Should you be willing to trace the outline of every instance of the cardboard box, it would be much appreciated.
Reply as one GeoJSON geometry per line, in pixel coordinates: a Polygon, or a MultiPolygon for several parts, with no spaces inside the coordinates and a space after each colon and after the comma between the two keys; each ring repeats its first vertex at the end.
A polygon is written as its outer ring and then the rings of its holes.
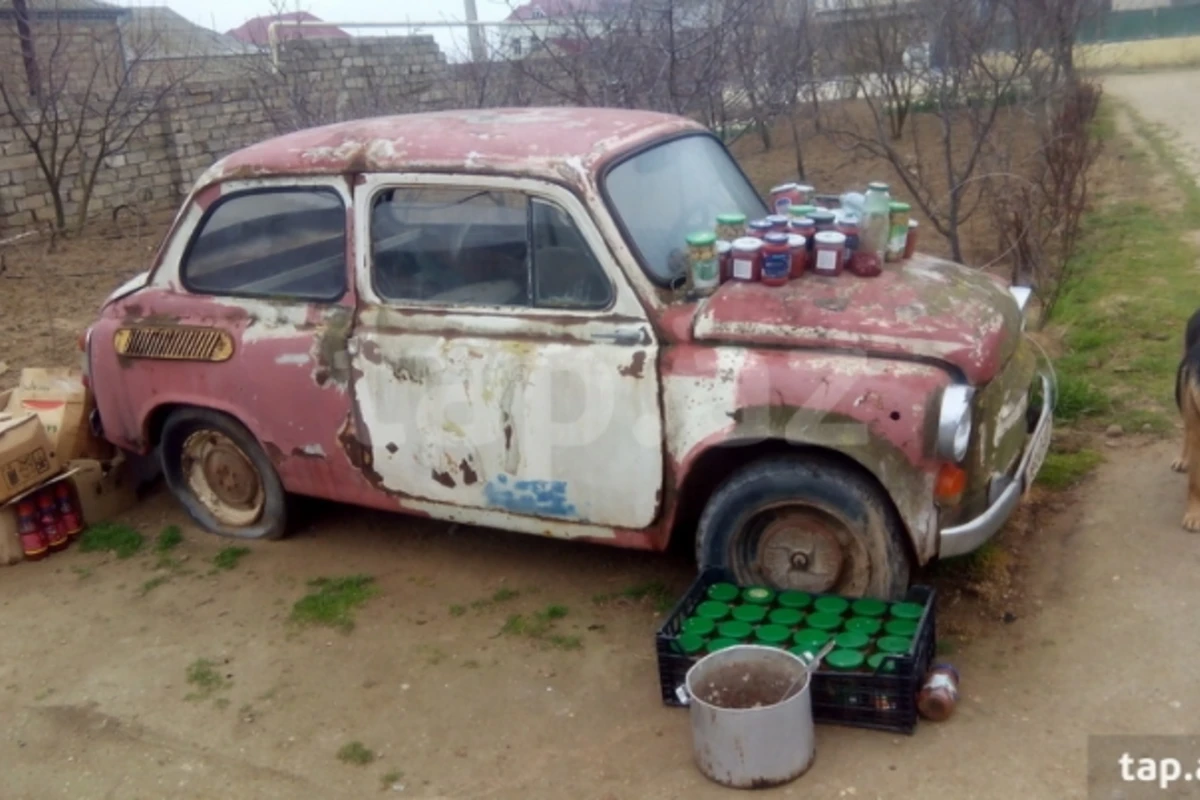
{"type": "Polygon", "coordinates": [[[89,526],[108,521],[135,505],[137,501],[136,485],[132,471],[123,454],[106,461],[87,459],[71,461],[68,466],[73,472],[70,479],[76,491],[84,525],[89,526]]]}
{"type": "Polygon", "coordinates": [[[18,533],[17,518],[15,508],[11,506],[0,507],[0,566],[8,566],[23,561],[23,551],[18,533]]]}
{"type": "Polygon", "coordinates": [[[30,368],[22,370],[17,388],[11,391],[7,400],[0,394],[0,405],[11,414],[33,413],[38,415],[51,442],[55,457],[62,463],[81,458],[105,458],[112,455],[111,446],[93,437],[88,419],[95,404],[90,391],[84,386],[81,370],[65,368],[30,368]]]}
{"type": "Polygon", "coordinates": [[[51,443],[39,418],[31,413],[18,416],[0,414],[0,503],[4,503],[12,498],[40,485],[61,471],[61,467],[53,452],[51,443]]]}

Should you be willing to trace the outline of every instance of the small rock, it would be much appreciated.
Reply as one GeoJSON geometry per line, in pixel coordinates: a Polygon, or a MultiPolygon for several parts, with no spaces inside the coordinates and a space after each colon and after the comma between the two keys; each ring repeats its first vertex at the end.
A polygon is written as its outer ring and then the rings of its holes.
{"type": "Polygon", "coordinates": [[[1182,705],[1180,701],[1174,700],[1169,703],[1169,706],[1173,709],[1180,709],[1182,705]]]}
{"type": "Polygon", "coordinates": [[[1148,423],[1144,423],[1141,429],[1144,433],[1149,433],[1153,431],[1153,426],[1148,423]]]}
{"type": "Polygon", "coordinates": [[[1122,426],[1118,424],[1112,424],[1106,430],[1106,436],[1113,438],[1117,438],[1123,436],[1125,432],[1122,426]]]}

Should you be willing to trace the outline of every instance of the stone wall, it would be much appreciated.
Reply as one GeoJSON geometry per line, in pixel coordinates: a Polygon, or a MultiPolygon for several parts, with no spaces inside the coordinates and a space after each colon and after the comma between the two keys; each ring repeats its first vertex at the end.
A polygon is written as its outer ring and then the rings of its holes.
{"type": "MultiPolygon", "coordinates": [[[[437,109],[454,103],[445,61],[431,36],[340,40],[296,40],[283,44],[278,72],[265,56],[261,62],[243,65],[226,79],[182,83],[118,153],[110,157],[99,173],[89,210],[91,218],[102,218],[119,206],[132,203],[145,212],[176,204],[202,172],[216,160],[237,149],[288,130],[359,117],[437,109]]],[[[0,115],[0,234],[7,235],[55,219],[52,198],[31,147],[18,129],[11,114],[0,115]]],[[[77,163],[66,172],[62,194],[68,221],[76,219],[83,194],[77,163]]]]}

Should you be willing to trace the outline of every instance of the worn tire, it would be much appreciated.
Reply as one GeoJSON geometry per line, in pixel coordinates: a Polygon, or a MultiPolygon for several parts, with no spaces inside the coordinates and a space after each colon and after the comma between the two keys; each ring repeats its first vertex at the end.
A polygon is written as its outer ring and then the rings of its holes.
{"type": "Polygon", "coordinates": [[[164,478],[172,493],[198,525],[213,533],[231,538],[272,540],[281,538],[287,533],[287,497],[273,465],[255,438],[240,422],[225,414],[205,409],[177,409],[165,420],[160,439],[160,456],[164,478]],[[252,507],[257,509],[261,501],[261,512],[254,521],[246,524],[233,524],[219,518],[199,496],[194,485],[194,478],[188,478],[193,469],[185,452],[188,442],[202,440],[206,434],[225,443],[225,450],[229,454],[228,444],[234,445],[247,464],[252,468],[258,482],[252,507]]]}
{"type": "Polygon", "coordinates": [[[806,456],[782,456],[754,462],[730,476],[711,497],[701,516],[696,537],[696,557],[699,568],[718,567],[729,569],[741,585],[760,585],[857,596],[900,598],[908,587],[911,568],[904,527],[890,500],[865,472],[836,459],[806,456]],[[841,561],[820,554],[833,552],[831,542],[838,543],[841,561]],[[834,579],[834,586],[821,585],[834,579]]]}

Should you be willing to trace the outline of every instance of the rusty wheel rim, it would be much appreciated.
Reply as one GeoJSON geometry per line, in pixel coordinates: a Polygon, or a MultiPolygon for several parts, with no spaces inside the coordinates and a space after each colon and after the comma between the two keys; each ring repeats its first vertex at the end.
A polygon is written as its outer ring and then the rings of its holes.
{"type": "Polygon", "coordinates": [[[778,588],[817,593],[836,591],[841,594],[858,595],[866,591],[870,580],[870,556],[866,547],[843,520],[823,510],[810,506],[786,505],[765,510],[752,519],[742,540],[746,551],[742,563],[747,564],[755,580],[778,588]]]}
{"type": "Polygon", "coordinates": [[[184,442],[182,456],[182,470],[189,488],[202,505],[222,524],[232,527],[246,527],[260,521],[265,505],[265,490],[259,473],[247,455],[228,437],[216,431],[206,430],[191,434],[184,442]]]}

